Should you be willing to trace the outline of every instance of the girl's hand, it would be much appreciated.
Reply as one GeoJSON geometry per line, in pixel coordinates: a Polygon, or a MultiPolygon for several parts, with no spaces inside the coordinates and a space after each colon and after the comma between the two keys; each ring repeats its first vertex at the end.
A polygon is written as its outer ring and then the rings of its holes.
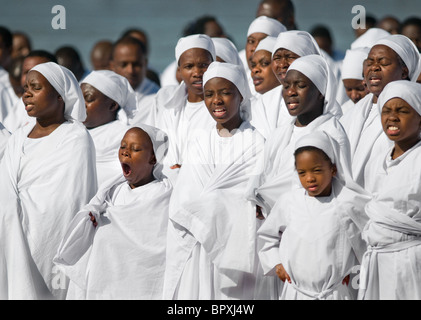
{"type": "Polygon", "coordinates": [[[91,217],[90,219],[92,222],[94,227],[97,227],[98,224],[96,220],[94,215],[90,212],[89,215],[91,217]]]}
{"type": "Polygon", "coordinates": [[[277,264],[275,268],[276,273],[280,279],[281,281],[285,282],[286,279],[290,284],[291,282],[291,281],[290,277],[284,268],[282,264],[277,264]]]}
{"type": "Polygon", "coordinates": [[[172,169],[182,168],[181,167],[181,165],[180,164],[176,164],[169,167],[172,169]]]}

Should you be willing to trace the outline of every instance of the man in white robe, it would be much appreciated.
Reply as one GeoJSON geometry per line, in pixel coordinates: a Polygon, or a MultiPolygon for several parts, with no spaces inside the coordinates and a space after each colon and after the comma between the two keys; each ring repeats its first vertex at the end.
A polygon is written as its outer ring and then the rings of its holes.
{"type": "Polygon", "coordinates": [[[91,137],[82,123],[86,116],[82,93],[75,77],[68,69],[51,62],[38,65],[32,69],[42,74],[64,100],[64,117],[66,121],[45,137],[34,139],[27,138],[34,126],[29,125],[19,129],[9,139],[0,168],[0,299],[45,299],[62,298],[66,295],[65,281],[53,264],[53,257],[69,223],[77,211],[93,197],[97,189],[95,163],[95,150],[91,137]]]}

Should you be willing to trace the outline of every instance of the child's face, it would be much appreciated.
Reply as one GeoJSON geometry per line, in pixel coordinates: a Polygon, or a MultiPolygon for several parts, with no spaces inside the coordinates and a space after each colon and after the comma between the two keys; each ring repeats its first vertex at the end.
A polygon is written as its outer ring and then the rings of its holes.
{"type": "Polygon", "coordinates": [[[292,62],[300,57],[300,56],[289,50],[282,48],[281,48],[277,50],[273,56],[272,61],[272,68],[274,73],[278,80],[278,81],[282,82],[285,78],[288,69],[292,62]]]}
{"type": "Polygon", "coordinates": [[[394,98],[387,101],[382,108],[381,118],[383,129],[389,139],[396,143],[405,144],[412,146],[421,139],[419,137],[421,129],[421,116],[404,100],[400,98],[394,98]]]}
{"type": "Polygon", "coordinates": [[[26,78],[26,83],[24,87],[23,101],[25,105],[25,109],[28,115],[32,117],[36,117],[38,119],[51,119],[56,118],[59,114],[64,115],[64,106],[63,101],[58,93],[43,75],[37,71],[34,70],[29,72],[26,78]]]}
{"type": "Polygon", "coordinates": [[[248,65],[251,71],[251,59],[254,52],[260,41],[267,37],[268,35],[264,33],[260,33],[256,32],[248,36],[245,48],[246,57],[248,65]]]}
{"type": "Polygon", "coordinates": [[[364,82],[363,80],[355,79],[342,79],[343,82],[347,96],[354,102],[352,103],[356,103],[363,98],[368,94],[368,90],[366,86],[365,87],[364,82]]]}
{"type": "Polygon", "coordinates": [[[132,189],[145,184],[153,180],[152,172],[156,160],[153,149],[152,143],[147,133],[139,128],[135,127],[128,130],[122,140],[119,151],[119,158],[122,168],[124,176],[132,189]]]}
{"type": "Polygon", "coordinates": [[[238,89],[233,83],[226,79],[217,77],[209,80],[206,84],[204,90],[204,101],[210,114],[217,123],[217,128],[226,128],[229,130],[236,128],[240,117],[239,111],[242,97],[238,89]]]}
{"type": "Polygon", "coordinates": [[[85,102],[86,108],[86,112],[87,116],[84,125],[88,128],[94,128],[107,123],[111,121],[115,120],[115,112],[118,108],[118,104],[114,101],[103,94],[98,90],[94,87],[84,82],[81,86],[85,102]]]}
{"type": "Polygon", "coordinates": [[[311,197],[320,197],[329,196],[332,188],[332,179],[336,174],[336,166],[332,165],[325,157],[322,152],[310,150],[308,151],[303,151],[296,155],[296,169],[301,183],[311,197]]]}
{"type": "Polygon", "coordinates": [[[271,57],[271,52],[264,50],[259,50],[253,54],[251,61],[251,73],[255,89],[258,93],[263,94],[281,84],[280,83],[273,72],[271,65],[272,64],[271,57]]]}
{"type": "Polygon", "coordinates": [[[296,70],[290,70],[287,74],[283,82],[283,86],[282,93],[284,101],[291,116],[297,116],[302,115],[308,113],[312,113],[320,103],[321,95],[317,88],[310,79],[300,72],[296,70]]]}
{"type": "Polygon", "coordinates": [[[180,72],[181,79],[185,82],[188,92],[192,94],[192,95],[201,96],[203,101],[203,75],[212,61],[212,56],[207,50],[199,48],[193,48],[186,51],[180,56],[178,68],[180,72]]]}
{"type": "Polygon", "coordinates": [[[364,62],[363,67],[364,78],[368,89],[375,97],[379,96],[385,86],[392,81],[405,79],[408,75],[408,70],[402,66],[396,53],[396,52],[387,46],[383,45],[375,45],[370,51],[367,58],[364,62]]]}

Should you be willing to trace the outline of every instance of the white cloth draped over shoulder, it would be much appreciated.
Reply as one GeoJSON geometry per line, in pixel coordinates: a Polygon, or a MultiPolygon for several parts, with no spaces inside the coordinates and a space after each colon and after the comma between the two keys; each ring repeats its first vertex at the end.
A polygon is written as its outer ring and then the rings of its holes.
{"type": "MultiPolygon", "coordinates": [[[[387,149],[392,145],[390,141],[384,133],[381,123],[379,110],[373,102],[373,94],[368,94],[362,99],[345,115],[340,120],[349,138],[351,149],[351,155],[352,169],[354,180],[362,186],[365,187],[364,175],[365,168],[370,156],[387,149]]],[[[408,68],[411,82],[416,82],[419,65],[419,55],[415,46],[409,38],[401,35],[391,35],[377,41],[374,45],[386,45],[396,52],[402,59],[408,68]]]]}
{"type": "Polygon", "coordinates": [[[117,103],[120,108],[117,114],[117,120],[105,124],[88,130],[91,135],[95,145],[96,153],[96,161],[98,185],[99,185],[121,173],[121,166],[118,157],[118,152],[122,138],[129,128],[129,121],[134,117],[137,112],[137,98],[128,80],[112,71],[106,70],[93,71],[85,77],[81,83],[85,83],[91,85],[103,94],[117,103]]]}
{"type": "Polygon", "coordinates": [[[254,202],[264,209],[264,214],[268,214],[273,206],[280,196],[291,188],[294,182],[293,176],[294,168],[294,162],[293,155],[295,142],[299,137],[317,130],[321,130],[325,131],[340,144],[342,157],[341,161],[344,167],[349,167],[349,142],[345,132],[338,119],[341,113],[340,107],[336,101],[334,88],[335,82],[327,64],[321,56],[317,55],[307,55],[296,60],[292,63],[288,70],[297,70],[303,73],[312,81],[325,97],[325,103],[322,115],[315,119],[305,127],[299,127],[295,126],[296,117],[287,119],[273,132],[271,136],[266,142],[264,153],[263,167],[260,169],[261,173],[258,177],[251,185],[248,195],[248,199],[254,202]]]}
{"type": "Polygon", "coordinates": [[[62,298],[66,293],[66,286],[57,279],[62,279],[54,267],[52,260],[68,224],[78,210],[92,198],[97,190],[95,162],[95,149],[91,138],[83,124],[79,122],[84,120],[86,116],[82,93],[75,77],[69,70],[54,63],[43,63],[31,69],[39,72],[46,78],[62,97],[65,104],[64,115],[67,120],[47,136],[37,139],[27,138],[34,126],[28,125],[17,130],[9,139],[4,156],[0,165],[0,212],[0,298],[5,299],[39,299],[62,298]]]}
{"type": "Polygon", "coordinates": [[[292,281],[281,286],[283,290],[280,299],[350,299],[350,292],[346,286],[342,284],[342,280],[351,273],[352,269],[359,264],[366,249],[366,243],[362,240],[361,233],[368,219],[364,212],[364,206],[369,200],[367,194],[352,181],[349,168],[344,168],[341,164],[340,148],[336,141],[324,132],[318,131],[304,136],[297,141],[294,150],[306,146],[312,146],[324,151],[329,157],[332,163],[337,165],[337,175],[332,182],[332,194],[327,197],[310,197],[301,185],[292,189],[281,197],[275,204],[269,216],[258,231],[258,240],[261,245],[259,255],[265,274],[275,276],[275,266],[282,263],[292,281]]]}
{"type": "MultiPolygon", "coordinates": [[[[384,150],[369,162],[367,171],[371,176],[366,178],[369,191],[373,193],[373,200],[366,205],[366,212],[370,219],[363,234],[369,245],[369,248],[364,257],[361,272],[359,298],[364,299],[421,299],[421,269],[420,265],[421,257],[421,169],[419,165],[421,161],[421,141],[395,159],[391,158],[393,147],[384,150]]],[[[378,100],[380,110],[388,100],[398,97],[404,100],[410,105],[421,115],[421,84],[405,81],[394,81],[385,86],[378,100]]]]}
{"type": "Polygon", "coordinates": [[[168,235],[167,266],[164,293],[164,299],[225,299],[252,299],[255,263],[255,239],[256,225],[255,208],[244,198],[249,178],[255,174],[257,157],[263,150],[264,139],[248,122],[244,122],[232,137],[220,137],[215,128],[207,134],[195,137],[188,149],[189,153],[180,171],[171,201],[170,210],[170,221],[168,235]],[[205,255],[191,270],[187,268],[189,257],[199,255],[205,255]]]}
{"type": "MultiPolygon", "coordinates": [[[[253,102],[251,110],[251,123],[267,140],[276,128],[284,121],[291,118],[285,105],[282,95],[282,85],[280,85],[275,88],[261,95],[253,102]]],[[[272,49],[272,58],[277,50],[283,48],[293,52],[300,56],[300,57],[312,54],[320,54],[320,50],[315,40],[308,32],[292,30],[280,33],[277,37],[274,45],[272,49]]]]}
{"type": "Polygon", "coordinates": [[[166,248],[166,235],[168,220],[168,210],[172,186],[167,179],[161,180],[155,180],[143,186],[131,189],[124,177],[120,175],[102,186],[94,198],[84,208],[80,210],[72,221],[58,249],[54,262],[71,279],[67,299],[132,299],[151,300],[162,299],[166,248]],[[96,228],[92,224],[89,213],[94,215],[98,224],[96,228]]]}

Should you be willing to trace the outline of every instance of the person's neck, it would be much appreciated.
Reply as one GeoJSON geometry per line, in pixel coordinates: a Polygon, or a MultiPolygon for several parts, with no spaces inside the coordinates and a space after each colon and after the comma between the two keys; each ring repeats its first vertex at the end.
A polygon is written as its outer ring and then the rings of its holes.
{"type": "Polygon", "coordinates": [[[65,122],[65,121],[64,117],[63,119],[54,121],[48,121],[37,119],[35,126],[29,134],[28,137],[33,139],[40,138],[47,136],[53,132],[56,129],[63,123],[65,122]]]}
{"type": "Polygon", "coordinates": [[[319,110],[315,110],[315,111],[307,113],[297,116],[295,123],[295,126],[300,127],[304,127],[323,114],[323,112],[319,110]]]}
{"type": "Polygon", "coordinates": [[[230,137],[233,135],[233,131],[239,128],[243,122],[243,119],[238,115],[239,116],[226,123],[222,124],[217,123],[216,127],[219,135],[222,137],[230,137]]]}
{"type": "Polygon", "coordinates": [[[408,141],[400,142],[395,142],[394,148],[391,156],[393,160],[401,156],[402,155],[414,146],[420,141],[421,141],[421,138],[417,137],[413,139],[408,141]]]}
{"type": "Polygon", "coordinates": [[[195,103],[199,102],[204,101],[204,99],[203,94],[197,94],[189,92],[188,91],[187,100],[187,101],[191,103],[195,103]]]}

